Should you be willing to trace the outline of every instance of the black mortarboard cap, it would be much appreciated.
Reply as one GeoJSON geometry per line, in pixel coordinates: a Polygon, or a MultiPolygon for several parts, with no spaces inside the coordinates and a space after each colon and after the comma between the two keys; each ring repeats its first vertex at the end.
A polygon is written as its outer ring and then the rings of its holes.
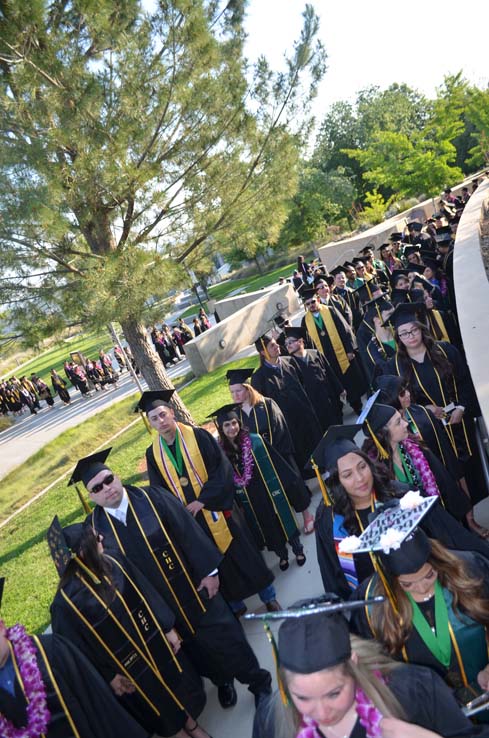
{"type": "Polygon", "coordinates": [[[78,461],[68,483],[68,486],[75,484],[81,481],[86,486],[89,481],[101,471],[110,469],[104,464],[112,449],[112,447],[98,452],[89,456],[83,458],[78,461]]]}
{"type": "Polygon", "coordinates": [[[364,409],[359,417],[363,422],[365,431],[368,431],[369,434],[376,433],[385,426],[397,411],[394,407],[374,401],[370,406],[367,413],[364,409]]]}
{"type": "Polygon", "coordinates": [[[285,338],[293,338],[297,339],[301,338],[305,340],[307,337],[307,333],[304,327],[298,326],[288,326],[284,328],[285,338]]]}
{"type": "Polygon", "coordinates": [[[403,254],[406,258],[410,255],[414,253],[420,253],[420,249],[419,245],[410,245],[412,244],[405,246],[403,254]]]}
{"type": "Polygon", "coordinates": [[[396,375],[380,375],[375,378],[373,382],[375,389],[380,390],[380,393],[378,397],[378,400],[388,405],[397,402],[399,394],[404,383],[403,378],[396,375]]]}
{"type": "Polygon", "coordinates": [[[317,296],[317,290],[314,288],[308,287],[308,288],[301,290],[300,294],[301,300],[305,301],[312,298],[313,297],[317,296]]]}
{"type": "Polygon", "coordinates": [[[411,289],[410,288],[409,293],[410,298],[413,303],[420,302],[424,301],[424,298],[425,294],[423,289],[411,289]]]}
{"type": "Polygon", "coordinates": [[[373,246],[369,244],[362,248],[359,253],[364,255],[368,252],[367,251],[373,250],[373,246]]]}
{"type": "Polygon", "coordinates": [[[358,298],[361,304],[363,304],[373,299],[373,293],[381,289],[377,283],[373,280],[369,280],[364,282],[361,286],[353,290],[355,294],[358,298]]]}
{"type": "Polygon", "coordinates": [[[47,532],[47,540],[50,552],[59,576],[62,577],[71,561],[74,557],[74,553],[70,547],[66,538],[62,527],[57,516],[55,516],[47,532]]]}
{"type": "Polygon", "coordinates": [[[271,336],[270,336],[265,333],[257,339],[255,340],[254,344],[257,351],[260,352],[266,351],[266,348],[271,339],[271,336]]]}
{"type": "Polygon", "coordinates": [[[344,268],[346,269],[350,269],[355,268],[355,264],[349,261],[345,261],[343,265],[344,268]]]}
{"type": "Polygon", "coordinates": [[[415,273],[422,274],[424,270],[424,266],[423,264],[419,264],[409,263],[406,268],[407,273],[415,273]]]}
{"type": "Polygon", "coordinates": [[[233,384],[242,384],[246,382],[246,380],[250,378],[254,371],[254,368],[246,367],[248,368],[236,369],[229,369],[226,373],[226,379],[230,385],[233,384]]]}
{"type": "Polygon", "coordinates": [[[356,435],[361,429],[361,425],[352,424],[350,425],[336,425],[330,426],[313,452],[311,456],[318,467],[323,468],[329,471],[335,467],[339,458],[351,452],[358,451],[359,447],[353,442],[356,435]]]}
{"type": "Polygon", "coordinates": [[[319,274],[315,276],[313,283],[315,288],[317,288],[317,287],[320,282],[324,282],[330,286],[334,283],[334,278],[329,275],[327,276],[323,274],[319,274]]]}
{"type": "Polygon", "coordinates": [[[294,673],[307,674],[318,672],[345,662],[351,657],[351,649],[349,628],[346,619],[339,613],[318,613],[317,614],[286,620],[281,624],[278,634],[278,650],[279,662],[282,667],[294,673]]]}
{"type": "Polygon", "coordinates": [[[389,236],[389,241],[392,242],[397,242],[402,241],[403,237],[403,233],[401,232],[392,232],[389,236]]]}
{"type": "Polygon", "coordinates": [[[166,390],[144,391],[142,394],[135,408],[135,412],[143,411],[147,413],[159,406],[167,406],[169,403],[176,389],[164,389],[166,390]]]}
{"type": "Polygon", "coordinates": [[[355,267],[357,263],[364,263],[364,257],[358,256],[357,256],[352,259],[352,262],[355,267]]]}
{"type": "Polygon", "coordinates": [[[444,235],[436,237],[436,242],[437,248],[444,246],[450,246],[453,240],[451,236],[447,234],[445,235],[444,233],[444,235]]]}
{"type": "Polygon", "coordinates": [[[426,290],[430,293],[434,290],[435,286],[421,274],[416,274],[411,283],[413,285],[417,283],[421,283],[426,290]]]}
{"type": "Polygon", "coordinates": [[[391,291],[391,301],[394,306],[396,306],[401,303],[409,302],[409,291],[405,289],[401,289],[393,288],[391,291]]]}
{"type": "Polygon", "coordinates": [[[429,539],[422,529],[418,527],[401,543],[399,549],[391,549],[389,553],[379,552],[379,556],[385,569],[392,575],[397,576],[416,573],[426,563],[431,554],[431,543],[429,539]]]}
{"type": "Polygon", "coordinates": [[[379,252],[387,248],[391,248],[392,247],[392,243],[388,242],[385,242],[381,244],[377,248],[377,249],[379,252]]]}
{"type": "Polygon", "coordinates": [[[430,268],[432,271],[436,271],[440,268],[440,264],[439,263],[435,258],[423,257],[423,265],[430,268]]]}
{"type": "Polygon", "coordinates": [[[409,273],[407,269],[397,269],[392,271],[392,273],[390,277],[390,282],[392,287],[395,287],[399,278],[403,277],[407,278],[409,273]]]}
{"type": "Polygon", "coordinates": [[[216,425],[221,426],[227,420],[235,419],[239,419],[237,412],[237,403],[231,403],[223,406],[210,413],[207,417],[215,419],[216,425]]]}
{"type": "Polygon", "coordinates": [[[409,322],[423,322],[426,314],[426,307],[424,303],[414,303],[411,302],[407,303],[401,303],[397,305],[394,312],[384,324],[391,323],[396,330],[402,325],[409,322]]]}
{"type": "Polygon", "coordinates": [[[330,275],[331,275],[334,277],[339,274],[345,272],[345,268],[344,265],[339,265],[330,271],[330,275]]]}
{"type": "Polygon", "coordinates": [[[389,295],[386,293],[382,293],[381,295],[374,298],[362,304],[366,312],[371,308],[373,308],[384,311],[393,308],[389,295]]]}
{"type": "Polygon", "coordinates": [[[436,228],[436,236],[445,235],[449,234],[448,235],[452,236],[452,229],[450,225],[444,225],[446,226],[441,226],[438,228],[436,228]]]}
{"type": "Polygon", "coordinates": [[[410,230],[417,232],[421,232],[423,225],[420,223],[416,221],[412,221],[407,224],[407,228],[410,230]]]}

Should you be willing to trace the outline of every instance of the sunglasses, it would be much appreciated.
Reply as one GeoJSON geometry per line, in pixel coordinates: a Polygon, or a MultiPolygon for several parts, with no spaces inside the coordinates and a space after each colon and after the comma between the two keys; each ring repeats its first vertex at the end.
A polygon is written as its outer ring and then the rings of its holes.
{"type": "Polygon", "coordinates": [[[108,474],[101,483],[94,485],[92,489],[90,491],[91,494],[96,494],[102,491],[104,486],[107,486],[113,483],[114,479],[115,478],[113,474],[108,474]]]}

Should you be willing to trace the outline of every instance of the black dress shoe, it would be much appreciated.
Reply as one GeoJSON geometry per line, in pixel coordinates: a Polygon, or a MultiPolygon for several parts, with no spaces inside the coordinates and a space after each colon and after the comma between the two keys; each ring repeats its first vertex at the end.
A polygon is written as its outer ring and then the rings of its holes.
{"type": "Polygon", "coordinates": [[[235,706],[237,702],[237,694],[233,682],[229,682],[218,686],[218,696],[219,702],[222,708],[226,709],[235,706]]]}

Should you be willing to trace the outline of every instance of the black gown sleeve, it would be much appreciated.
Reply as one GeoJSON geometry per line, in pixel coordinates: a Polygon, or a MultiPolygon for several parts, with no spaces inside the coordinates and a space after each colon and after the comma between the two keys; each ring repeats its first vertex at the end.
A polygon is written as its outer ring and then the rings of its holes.
{"type": "Polygon", "coordinates": [[[444,503],[448,511],[458,520],[462,520],[472,507],[471,501],[435,454],[430,449],[424,448],[423,453],[434,475],[436,482],[444,503]]]}
{"type": "Polygon", "coordinates": [[[193,517],[171,493],[161,488],[153,486],[145,489],[173,540],[180,546],[184,553],[195,583],[198,583],[212,571],[218,567],[222,559],[220,552],[193,517]]]}
{"type": "Polygon", "coordinates": [[[338,594],[341,598],[346,599],[350,598],[351,591],[344,574],[337,556],[333,536],[333,508],[321,502],[317,509],[315,521],[316,550],[324,591],[338,594]]]}
{"type": "Polygon", "coordinates": [[[206,466],[208,477],[201,490],[199,497],[199,502],[203,503],[205,508],[209,510],[220,511],[232,509],[234,503],[235,491],[233,476],[233,470],[230,462],[217,442],[210,433],[200,427],[194,429],[197,442],[206,466]]]}

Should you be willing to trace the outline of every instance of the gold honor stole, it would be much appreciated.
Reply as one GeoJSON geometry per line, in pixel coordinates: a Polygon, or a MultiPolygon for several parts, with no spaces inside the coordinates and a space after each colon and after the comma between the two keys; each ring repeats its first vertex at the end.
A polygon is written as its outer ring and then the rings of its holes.
{"type": "MultiPolygon", "coordinates": [[[[177,422],[177,433],[179,433],[182,455],[190,482],[196,499],[198,499],[203,485],[208,479],[207,470],[194,434],[193,427],[177,422]]],[[[177,471],[165,453],[158,434],[152,443],[153,452],[158,468],[170,491],[186,506],[191,500],[187,499],[177,471]]],[[[232,538],[223,513],[203,509],[202,512],[210,532],[220,552],[224,554],[232,543],[232,538]]]]}
{"type": "MultiPolygon", "coordinates": [[[[349,367],[350,363],[330,311],[326,306],[320,306],[319,311],[321,317],[326,331],[332,344],[337,360],[341,369],[342,374],[345,374],[349,367]]],[[[305,322],[306,328],[317,350],[324,354],[324,351],[313,315],[309,310],[305,317],[305,322]]]]}

